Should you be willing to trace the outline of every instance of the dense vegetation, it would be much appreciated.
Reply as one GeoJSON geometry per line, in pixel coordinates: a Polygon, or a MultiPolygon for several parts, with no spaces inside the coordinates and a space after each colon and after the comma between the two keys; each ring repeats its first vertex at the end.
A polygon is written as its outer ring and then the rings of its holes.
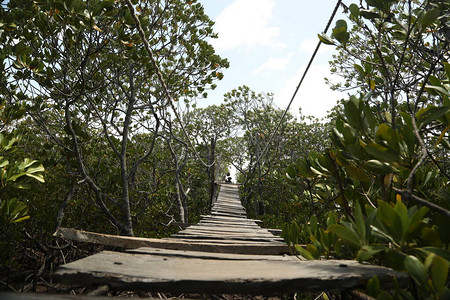
{"type": "Polygon", "coordinates": [[[212,29],[213,23],[196,1],[171,0],[155,1],[72,0],[36,1],[18,0],[2,3],[0,10],[0,98],[0,162],[2,169],[0,196],[0,263],[2,267],[2,285],[9,288],[8,279],[14,273],[20,279],[32,274],[34,284],[25,284],[22,290],[31,290],[55,264],[65,261],[72,246],[52,237],[52,233],[61,226],[107,233],[154,237],[166,236],[178,229],[173,222],[196,222],[201,214],[206,213],[215,191],[214,181],[222,180],[232,165],[238,172],[242,199],[250,216],[260,218],[266,227],[283,228],[284,237],[297,253],[308,259],[331,258],[353,258],[407,271],[413,280],[409,289],[383,289],[375,277],[365,292],[380,299],[449,298],[450,185],[450,69],[449,58],[450,24],[450,1],[372,0],[344,7],[349,19],[337,21],[331,36],[319,35],[321,42],[337,47],[330,70],[342,76],[342,82],[329,83],[332,88],[347,91],[351,95],[334,109],[326,121],[305,116],[280,118],[284,112],[272,106],[272,94],[258,93],[243,85],[224,95],[223,104],[200,108],[195,105],[222,77],[221,69],[228,67],[228,61],[218,56],[207,40],[216,36],[212,29]]]}

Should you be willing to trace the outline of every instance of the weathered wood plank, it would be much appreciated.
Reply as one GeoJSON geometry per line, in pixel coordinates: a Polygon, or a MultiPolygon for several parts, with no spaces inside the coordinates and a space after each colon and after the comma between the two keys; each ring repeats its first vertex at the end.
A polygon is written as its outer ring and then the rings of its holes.
{"type": "MultiPolygon", "coordinates": [[[[289,253],[289,249],[287,245],[283,242],[277,241],[257,241],[230,239],[209,239],[205,238],[199,239],[192,239],[188,237],[181,237],[173,240],[181,241],[194,244],[199,243],[204,243],[218,245],[226,244],[239,246],[240,245],[244,246],[247,245],[255,245],[255,251],[257,251],[252,254],[269,254],[260,252],[265,250],[261,248],[263,248],[266,246],[274,246],[276,245],[281,247],[284,249],[283,252],[277,253],[280,254],[289,253]]],[[[174,238],[170,238],[171,240],[174,238]]]]}
{"type": "Polygon", "coordinates": [[[131,253],[121,253],[105,251],[89,257],[61,266],[54,277],[62,282],[76,282],[87,286],[108,284],[113,290],[130,290],[211,293],[264,294],[282,291],[288,293],[312,291],[344,290],[365,285],[368,280],[376,275],[384,285],[391,283],[394,276],[399,280],[400,284],[405,284],[407,280],[406,274],[382,267],[364,264],[360,264],[355,261],[341,261],[337,260],[315,261],[246,260],[201,259],[202,258],[131,253]]]}
{"type": "Polygon", "coordinates": [[[290,255],[266,255],[244,254],[215,253],[210,252],[188,251],[176,250],[164,249],[160,249],[148,247],[141,247],[141,248],[126,250],[127,253],[144,254],[157,255],[169,257],[189,258],[204,259],[234,260],[253,260],[257,261],[261,260],[282,261],[298,261],[297,257],[290,255]]]}
{"type": "MultiPolygon", "coordinates": [[[[233,239],[248,240],[259,239],[272,240],[285,241],[281,238],[273,235],[269,233],[268,234],[248,233],[230,233],[221,232],[223,233],[218,232],[204,231],[191,230],[187,229],[187,230],[180,231],[177,235],[196,236],[200,238],[211,237],[222,237],[226,239],[233,239]]],[[[171,238],[175,237],[175,235],[172,235],[171,238]]]]}
{"type": "Polygon", "coordinates": [[[247,232],[257,233],[255,232],[264,233],[268,233],[270,232],[266,229],[259,227],[254,227],[234,226],[231,227],[221,226],[219,224],[215,224],[219,226],[216,226],[208,224],[198,224],[187,227],[187,229],[202,230],[214,231],[221,232],[238,232],[242,233],[247,232]]]}
{"type": "Polygon", "coordinates": [[[171,238],[179,238],[202,239],[213,239],[221,240],[225,239],[230,240],[254,241],[268,242],[277,241],[283,242],[283,239],[272,236],[273,237],[255,236],[246,236],[236,235],[232,236],[230,235],[226,236],[222,235],[204,234],[200,235],[199,234],[181,233],[177,233],[179,234],[175,234],[171,235],[171,238]]]}
{"type": "Polygon", "coordinates": [[[261,254],[282,254],[289,253],[289,250],[286,244],[272,244],[265,246],[261,243],[243,243],[237,244],[215,243],[211,243],[207,241],[197,241],[196,243],[173,239],[157,239],[133,237],[117,236],[90,232],[66,228],[60,228],[54,235],[58,237],[89,243],[94,243],[116,247],[132,249],[142,247],[150,247],[167,249],[212,252],[225,253],[250,254],[258,253],[261,254]]]}

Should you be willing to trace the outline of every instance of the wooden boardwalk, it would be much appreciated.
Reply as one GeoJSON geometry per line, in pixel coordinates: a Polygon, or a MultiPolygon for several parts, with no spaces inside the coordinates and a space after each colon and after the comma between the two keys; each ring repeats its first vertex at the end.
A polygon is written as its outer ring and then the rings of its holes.
{"type": "Polygon", "coordinates": [[[56,279],[71,284],[87,286],[97,286],[106,285],[115,290],[152,291],[156,292],[258,294],[283,293],[350,289],[363,285],[376,274],[383,283],[390,283],[395,275],[401,284],[407,281],[407,275],[386,268],[344,260],[302,261],[293,256],[286,255],[288,247],[283,240],[257,225],[257,220],[246,219],[246,213],[239,200],[237,184],[222,184],[218,198],[209,215],[203,216],[198,224],[190,226],[166,239],[122,238],[77,231],[61,231],[59,235],[79,240],[92,241],[95,237],[100,243],[113,244],[119,240],[129,248],[136,248],[121,252],[105,251],[61,266],[55,275],[56,279]]]}

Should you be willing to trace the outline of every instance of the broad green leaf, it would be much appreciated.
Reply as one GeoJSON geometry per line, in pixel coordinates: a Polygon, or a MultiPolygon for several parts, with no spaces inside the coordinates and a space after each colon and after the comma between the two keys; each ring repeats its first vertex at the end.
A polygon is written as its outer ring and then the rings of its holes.
{"type": "Polygon", "coordinates": [[[295,247],[294,248],[298,254],[299,254],[306,259],[310,260],[314,260],[315,259],[310,252],[305,249],[301,246],[297,244],[293,246],[295,247]]]}
{"type": "Polygon", "coordinates": [[[352,178],[359,181],[364,182],[368,182],[371,180],[370,179],[363,169],[352,164],[349,164],[344,167],[344,168],[347,174],[352,178]]]}
{"type": "Polygon", "coordinates": [[[318,259],[320,257],[320,253],[318,249],[315,245],[311,244],[308,244],[306,248],[307,251],[316,259],[318,259]]]}
{"type": "Polygon", "coordinates": [[[360,14],[363,18],[371,20],[373,19],[380,18],[380,15],[372,11],[364,9],[361,9],[360,12],[360,14]]]}
{"type": "Polygon", "coordinates": [[[443,116],[447,113],[450,112],[450,106],[443,106],[439,107],[429,106],[424,110],[419,110],[418,115],[418,120],[421,126],[427,125],[429,123],[438,119],[443,116]]]}
{"type": "Polygon", "coordinates": [[[450,63],[446,62],[442,63],[444,64],[445,71],[448,79],[450,79],[450,63]]]}
{"type": "Polygon", "coordinates": [[[359,15],[359,8],[356,4],[352,3],[351,5],[350,3],[349,9],[351,13],[351,15],[355,18],[357,18],[359,15]]]}
{"type": "Polygon", "coordinates": [[[399,139],[397,133],[393,130],[391,126],[385,123],[383,123],[378,126],[376,130],[376,136],[377,138],[381,138],[387,142],[389,147],[397,152],[399,151],[399,139]]]}
{"type": "Polygon", "coordinates": [[[419,19],[420,22],[423,28],[425,28],[429,26],[435,22],[439,16],[440,14],[440,10],[436,9],[431,9],[424,14],[423,17],[419,19]]]}
{"type": "Polygon", "coordinates": [[[344,112],[346,117],[352,126],[356,127],[357,128],[362,129],[362,124],[361,113],[353,101],[346,101],[344,104],[344,112]]]}
{"type": "Polygon", "coordinates": [[[431,267],[431,277],[435,290],[439,292],[444,288],[447,281],[449,265],[448,261],[438,256],[435,256],[431,267]]]}
{"type": "MultiPolygon", "coordinates": [[[[428,92],[430,92],[430,90],[434,90],[444,95],[449,96],[450,96],[450,92],[448,90],[441,86],[431,85],[426,85],[425,87],[428,92]]],[[[435,94],[434,92],[433,94],[435,94]]]]}
{"type": "Polygon", "coordinates": [[[346,21],[341,19],[336,22],[335,28],[333,28],[332,32],[332,36],[336,38],[341,44],[346,44],[350,36],[348,32],[347,31],[347,25],[346,21]]]}
{"type": "Polygon", "coordinates": [[[31,174],[29,173],[24,174],[27,176],[35,179],[42,183],[46,182],[45,181],[44,176],[43,178],[43,174],[39,174],[31,173],[31,174]]]}
{"type": "Polygon", "coordinates": [[[441,248],[433,247],[424,247],[420,248],[417,248],[417,250],[424,252],[428,255],[428,254],[433,253],[445,259],[450,263],[450,252],[441,248]]]}
{"type": "Polygon", "coordinates": [[[394,238],[397,242],[403,238],[403,234],[402,221],[399,215],[391,205],[379,199],[378,203],[378,207],[377,214],[378,218],[382,221],[386,228],[389,232],[394,238]]]}
{"type": "Polygon", "coordinates": [[[378,253],[386,250],[386,247],[384,246],[373,246],[365,245],[361,247],[361,248],[358,252],[356,257],[358,261],[366,261],[378,253]]]}
{"type": "Polygon", "coordinates": [[[424,286],[426,285],[427,277],[427,272],[425,267],[419,259],[414,256],[409,255],[404,259],[404,264],[405,268],[409,274],[419,285],[420,286],[424,286]]]}
{"type": "Polygon", "coordinates": [[[402,236],[405,237],[410,223],[410,219],[409,219],[407,207],[404,205],[402,201],[397,201],[394,207],[395,212],[397,213],[400,219],[402,227],[402,236]]]}
{"type": "Polygon", "coordinates": [[[336,45],[332,39],[324,33],[322,34],[318,34],[318,37],[321,42],[328,45],[336,45]]]}
{"type": "Polygon", "coordinates": [[[297,173],[294,167],[292,166],[288,166],[286,170],[286,173],[290,179],[295,179],[297,174],[297,173]]]}
{"type": "Polygon", "coordinates": [[[334,233],[345,243],[352,247],[360,248],[361,244],[361,242],[356,234],[356,233],[341,225],[335,224],[332,225],[328,227],[328,231],[329,230],[334,233]]]}
{"type": "Polygon", "coordinates": [[[417,235],[421,229],[425,224],[423,221],[424,216],[426,215],[429,210],[427,207],[422,207],[419,209],[411,216],[409,226],[407,232],[408,237],[413,237],[417,235]]]}
{"type": "Polygon", "coordinates": [[[355,69],[363,76],[364,76],[366,75],[365,70],[362,68],[363,67],[357,64],[354,64],[355,69]]]}
{"type": "Polygon", "coordinates": [[[330,211],[328,214],[328,216],[326,222],[327,226],[329,226],[333,224],[337,224],[337,220],[336,215],[334,212],[330,211]]]}
{"type": "Polygon", "coordinates": [[[369,280],[367,284],[367,291],[369,295],[370,296],[376,298],[377,296],[380,292],[380,284],[379,280],[377,276],[375,276],[369,280]]]}
{"type": "Polygon", "coordinates": [[[299,159],[297,162],[297,167],[299,174],[303,177],[308,177],[306,178],[314,177],[314,173],[312,171],[310,167],[306,161],[302,159],[299,159]]]}
{"type": "Polygon", "coordinates": [[[384,175],[398,172],[398,169],[397,169],[388,163],[382,162],[378,160],[370,160],[365,164],[365,168],[368,170],[380,175],[384,175]]]}
{"type": "Polygon", "coordinates": [[[381,145],[377,143],[371,143],[366,145],[365,144],[364,150],[378,160],[390,163],[391,162],[395,162],[399,160],[400,159],[399,155],[390,149],[381,145]]]}

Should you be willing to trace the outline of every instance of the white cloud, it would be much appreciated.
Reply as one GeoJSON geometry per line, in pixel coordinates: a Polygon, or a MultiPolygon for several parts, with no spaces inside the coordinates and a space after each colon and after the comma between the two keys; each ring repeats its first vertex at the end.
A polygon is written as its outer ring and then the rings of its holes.
{"type": "MultiPolygon", "coordinates": [[[[305,53],[312,54],[314,51],[320,39],[316,38],[311,38],[313,39],[303,40],[300,44],[298,50],[305,53]]],[[[318,52],[319,54],[333,52],[336,50],[335,46],[322,44],[321,45],[318,52]]]]}
{"type": "Polygon", "coordinates": [[[271,58],[266,62],[264,64],[257,68],[252,71],[252,75],[255,75],[263,73],[270,73],[273,71],[282,71],[284,70],[291,59],[294,53],[292,52],[287,55],[287,56],[279,58],[271,58]]]}
{"type": "MultiPolygon", "coordinates": [[[[328,87],[324,81],[324,77],[338,81],[339,79],[329,74],[329,65],[312,65],[291,106],[291,112],[297,115],[298,111],[298,107],[302,107],[302,115],[312,115],[318,118],[325,117],[330,109],[333,108],[339,99],[345,98],[345,94],[341,92],[333,91],[328,87]]],[[[303,67],[302,70],[287,80],[285,85],[274,95],[274,102],[282,108],[286,108],[296,88],[303,73],[304,69],[303,67]]]]}
{"type": "Polygon", "coordinates": [[[224,9],[220,15],[216,18],[215,30],[220,37],[211,41],[214,47],[219,51],[223,51],[237,48],[244,46],[247,51],[256,46],[262,46],[274,48],[280,48],[284,46],[281,42],[277,42],[277,38],[280,32],[280,28],[269,25],[275,5],[275,0],[237,0],[224,9]]]}

